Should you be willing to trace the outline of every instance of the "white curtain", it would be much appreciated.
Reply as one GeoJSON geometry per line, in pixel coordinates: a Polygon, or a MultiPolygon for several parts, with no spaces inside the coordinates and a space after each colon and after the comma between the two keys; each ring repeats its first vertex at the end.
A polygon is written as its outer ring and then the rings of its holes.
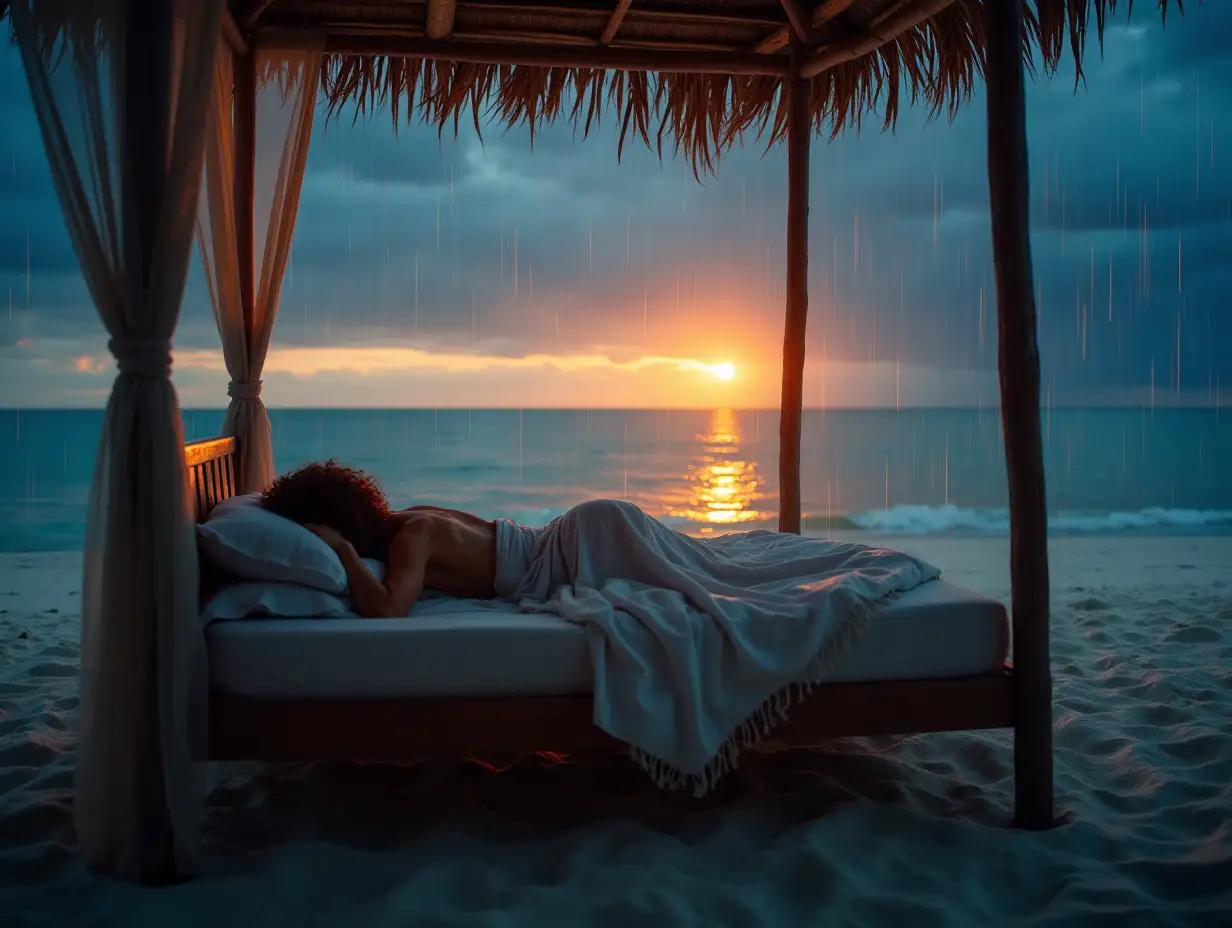
{"type": "Polygon", "coordinates": [[[223,432],[239,437],[240,454],[238,478],[240,492],[264,490],[275,477],[268,414],[260,398],[262,372],[276,318],[283,279],[288,262],[311,134],[323,49],[299,52],[257,53],[256,162],[254,206],[254,297],[250,314],[243,310],[234,182],[236,169],[232,92],[234,64],[229,46],[223,41],[215,58],[212,94],[197,237],[230,381],[228,392],[232,398],[224,420],[223,432]]]}
{"type": "Polygon", "coordinates": [[[82,608],[82,650],[74,806],[79,842],[92,863],[126,877],[152,879],[192,871],[201,799],[196,758],[203,757],[207,688],[204,645],[199,617],[196,550],[178,403],[170,378],[170,343],[178,318],[190,255],[201,170],[203,138],[222,0],[79,0],[50,4],[34,0],[11,3],[12,24],[67,229],[119,369],[104,416],[88,511],[82,608]]]}

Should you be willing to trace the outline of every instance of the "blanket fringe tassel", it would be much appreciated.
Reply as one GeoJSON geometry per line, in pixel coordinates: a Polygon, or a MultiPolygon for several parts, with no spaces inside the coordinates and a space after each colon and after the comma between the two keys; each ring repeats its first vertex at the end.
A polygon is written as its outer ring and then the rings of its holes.
{"type": "Polygon", "coordinates": [[[630,746],[631,756],[636,763],[645,770],[659,788],[672,790],[691,787],[695,798],[701,798],[713,789],[722,776],[738,767],[738,756],[741,749],[755,746],[787,718],[789,709],[807,699],[814,687],[821,685],[837,660],[846,654],[864,632],[878,611],[901,594],[894,592],[884,597],[858,604],[851,620],[829,640],[808,665],[801,677],[788,683],[772,694],[750,716],[740,723],[701,772],[694,774],[685,773],[662,759],[636,746],[630,746]]]}

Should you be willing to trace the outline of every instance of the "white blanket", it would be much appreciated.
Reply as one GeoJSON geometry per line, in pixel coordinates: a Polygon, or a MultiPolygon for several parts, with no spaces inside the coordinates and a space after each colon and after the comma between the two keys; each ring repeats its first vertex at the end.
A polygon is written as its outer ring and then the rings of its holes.
{"type": "Polygon", "coordinates": [[[675,532],[626,502],[598,500],[582,503],[538,530],[499,522],[497,538],[497,593],[522,604],[523,610],[554,613],[588,628],[595,680],[594,724],[630,745],[635,758],[663,786],[693,785],[696,795],[703,795],[735,761],[739,747],[756,742],[786,715],[786,708],[803,698],[853,642],[879,605],[939,575],[937,568],[900,552],[764,530],[700,540],[675,532]]]}

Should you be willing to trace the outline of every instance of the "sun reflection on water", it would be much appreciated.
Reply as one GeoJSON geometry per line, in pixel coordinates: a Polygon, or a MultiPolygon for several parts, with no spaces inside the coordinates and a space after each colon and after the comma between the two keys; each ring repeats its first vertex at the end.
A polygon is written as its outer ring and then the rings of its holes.
{"type": "Polygon", "coordinates": [[[671,513],[700,525],[700,532],[704,534],[767,518],[767,513],[757,508],[757,503],[764,498],[764,478],[758,473],[756,462],[742,457],[739,424],[733,410],[723,409],[713,412],[706,434],[697,436],[702,447],[698,461],[690,464],[684,478],[690,490],[690,498],[685,507],[671,513]]]}

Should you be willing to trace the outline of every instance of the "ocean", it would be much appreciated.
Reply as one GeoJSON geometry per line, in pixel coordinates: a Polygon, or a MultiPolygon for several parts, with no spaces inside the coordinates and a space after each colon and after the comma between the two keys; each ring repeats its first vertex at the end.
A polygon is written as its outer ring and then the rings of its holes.
{"type": "MultiPolygon", "coordinates": [[[[431,502],[536,524],[588,497],[628,498],[674,527],[697,534],[773,526],[777,505],[777,410],[343,410],[275,409],[270,412],[278,470],[331,456],[376,474],[394,504],[431,502]]],[[[898,534],[1004,534],[1008,528],[1006,481],[997,410],[948,409],[810,410],[805,413],[802,448],[802,495],[808,530],[898,534]]],[[[1216,409],[1099,409],[1046,409],[1044,419],[1048,499],[1054,533],[1232,534],[1232,412],[1216,409]]],[[[90,410],[0,411],[0,551],[75,550],[82,546],[87,501],[102,412],[90,410]]],[[[183,414],[187,440],[218,435],[222,410],[188,410],[183,414]]]]}

